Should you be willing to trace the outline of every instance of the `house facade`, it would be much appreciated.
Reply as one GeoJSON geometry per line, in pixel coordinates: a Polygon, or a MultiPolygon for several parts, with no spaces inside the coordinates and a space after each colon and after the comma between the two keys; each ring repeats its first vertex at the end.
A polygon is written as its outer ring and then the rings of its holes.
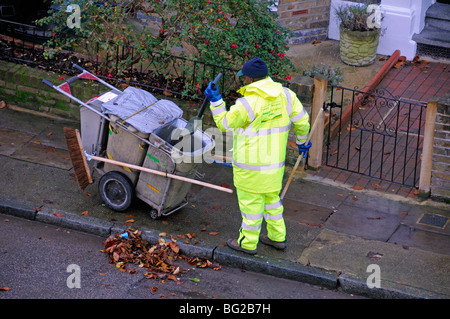
{"type": "MultiPolygon", "coordinates": [[[[382,16],[382,32],[377,53],[390,56],[397,48],[409,61],[419,54],[424,54],[438,57],[449,58],[450,42],[450,0],[380,0],[382,1],[370,1],[380,5],[382,16]]],[[[278,4],[278,23],[292,31],[292,36],[289,40],[291,44],[304,43],[310,43],[317,40],[332,39],[339,40],[339,30],[338,23],[332,9],[342,3],[354,5],[364,1],[320,0],[280,0],[278,4]]]]}

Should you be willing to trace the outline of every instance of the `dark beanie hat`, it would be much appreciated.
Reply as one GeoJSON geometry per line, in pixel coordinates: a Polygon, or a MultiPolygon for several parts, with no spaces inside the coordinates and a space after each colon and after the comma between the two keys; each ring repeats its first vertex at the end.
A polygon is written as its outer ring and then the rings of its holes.
{"type": "Polygon", "coordinates": [[[268,68],[264,61],[258,57],[256,57],[251,60],[247,61],[243,66],[242,69],[236,74],[239,76],[245,75],[252,78],[263,78],[267,76],[268,74],[268,68]]]}

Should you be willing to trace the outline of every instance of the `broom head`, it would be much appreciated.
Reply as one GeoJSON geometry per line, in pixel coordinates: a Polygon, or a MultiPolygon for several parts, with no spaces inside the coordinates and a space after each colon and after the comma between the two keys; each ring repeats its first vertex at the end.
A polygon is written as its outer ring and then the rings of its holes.
{"type": "Polygon", "coordinates": [[[73,165],[74,171],[79,188],[83,191],[87,186],[93,182],[84,152],[83,146],[82,145],[79,130],[75,129],[64,127],[64,134],[66,141],[70,157],[73,165]]]}

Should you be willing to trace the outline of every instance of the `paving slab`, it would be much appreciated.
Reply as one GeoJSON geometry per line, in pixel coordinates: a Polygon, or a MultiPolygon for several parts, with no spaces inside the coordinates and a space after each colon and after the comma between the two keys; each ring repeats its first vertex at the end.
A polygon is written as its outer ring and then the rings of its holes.
{"type": "Polygon", "coordinates": [[[0,154],[9,156],[13,153],[19,148],[31,140],[34,136],[34,135],[26,133],[11,129],[5,128],[0,127],[0,154]]]}
{"type": "Polygon", "coordinates": [[[403,224],[395,231],[389,239],[388,242],[400,245],[407,247],[416,247],[425,250],[438,253],[450,255],[450,236],[440,233],[432,231],[419,229],[414,228],[408,225],[403,224]]]}
{"type": "Polygon", "coordinates": [[[368,267],[373,264],[378,265],[381,271],[381,287],[394,284],[398,290],[403,290],[409,287],[420,288],[446,295],[450,293],[450,284],[448,275],[450,262],[450,256],[425,251],[415,248],[406,249],[398,245],[365,239],[355,236],[324,229],[310,246],[304,250],[298,262],[303,264],[308,263],[314,267],[347,274],[354,277],[359,278],[359,286],[363,285],[372,273],[368,267]],[[428,274],[433,272],[433,276],[417,276],[418,272],[425,270],[428,274]]]}
{"type": "Polygon", "coordinates": [[[383,241],[387,241],[398,227],[402,219],[399,212],[398,216],[386,213],[376,207],[370,208],[362,208],[343,204],[338,207],[337,212],[332,215],[327,221],[324,226],[325,228],[336,231],[358,236],[362,238],[383,241]]]}
{"type": "Polygon", "coordinates": [[[68,170],[72,169],[72,165],[68,151],[66,150],[44,145],[31,142],[21,147],[14,152],[11,156],[12,157],[26,161],[60,168],[68,170]]]}

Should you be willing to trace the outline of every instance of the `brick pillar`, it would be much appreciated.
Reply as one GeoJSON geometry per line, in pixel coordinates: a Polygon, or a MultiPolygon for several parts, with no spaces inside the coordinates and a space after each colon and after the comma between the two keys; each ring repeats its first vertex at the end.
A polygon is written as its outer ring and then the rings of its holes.
{"type": "Polygon", "coordinates": [[[434,133],[433,155],[431,177],[431,197],[448,202],[450,202],[450,94],[448,94],[440,99],[437,105],[436,119],[434,133]]]}

